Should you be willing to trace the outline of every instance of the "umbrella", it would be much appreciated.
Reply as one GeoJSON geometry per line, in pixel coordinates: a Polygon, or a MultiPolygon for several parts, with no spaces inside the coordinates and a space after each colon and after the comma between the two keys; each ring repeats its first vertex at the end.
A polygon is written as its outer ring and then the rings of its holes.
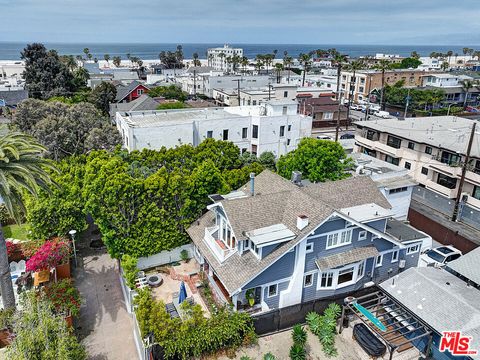
{"type": "Polygon", "coordinates": [[[183,281],[182,281],[180,285],[179,300],[179,304],[180,304],[187,298],[187,294],[185,285],[183,281]]]}

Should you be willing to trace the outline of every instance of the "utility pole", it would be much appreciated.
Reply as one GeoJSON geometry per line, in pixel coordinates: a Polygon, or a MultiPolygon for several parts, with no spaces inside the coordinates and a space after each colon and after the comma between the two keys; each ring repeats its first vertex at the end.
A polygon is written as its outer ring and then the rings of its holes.
{"type": "Polygon", "coordinates": [[[338,142],[339,137],[340,123],[341,116],[341,112],[342,104],[341,106],[342,98],[342,92],[340,89],[338,97],[339,104],[338,102],[338,105],[337,121],[336,125],[335,142],[338,142]]]}
{"type": "Polygon", "coordinates": [[[368,74],[366,76],[366,81],[368,81],[368,94],[367,92],[368,100],[368,104],[365,110],[365,121],[367,121],[371,105],[370,99],[371,85],[371,76],[370,78],[368,74]]]}
{"type": "Polygon", "coordinates": [[[458,190],[454,208],[452,217],[452,221],[457,221],[459,206],[461,200],[463,187],[465,179],[468,164],[470,159],[470,155],[474,137],[475,136],[476,122],[477,121],[474,121],[472,127],[471,133],[467,149],[466,158],[465,156],[465,161],[462,166],[462,171],[458,190]]]}
{"type": "Polygon", "coordinates": [[[410,87],[407,92],[406,103],[405,107],[404,116],[405,120],[407,118],[407,114],[409,105],[410,97],[410,87]]]}
{"type": "Polygon", "coordinates": [[[240,91],[240,82],[244,80],[242,79],[236,79],[232,81],[238,82],[237,83],[237,92],[238,106],[241,106],[240,91]]]}

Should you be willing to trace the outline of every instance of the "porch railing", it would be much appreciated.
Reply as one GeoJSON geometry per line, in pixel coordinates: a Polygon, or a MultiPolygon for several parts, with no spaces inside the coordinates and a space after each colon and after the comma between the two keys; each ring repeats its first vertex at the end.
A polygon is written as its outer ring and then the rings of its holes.
{"type": "Polygon", "coordinates": [[[223,249],[218,243],[218,239],[216,239],[213,235],[216,231],[217,233],[219,229],[218,225],[213,227],[209,227],[205,228],[205,233],[204,240],[210,249],[218,259],[221,263],[222,262],[235,250],[228,248],[223,249]]]}

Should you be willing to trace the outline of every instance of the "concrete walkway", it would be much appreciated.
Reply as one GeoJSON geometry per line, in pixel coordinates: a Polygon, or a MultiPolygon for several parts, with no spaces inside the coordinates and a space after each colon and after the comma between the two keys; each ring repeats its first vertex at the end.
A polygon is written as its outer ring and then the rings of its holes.
{"type": "MultiPolygon", "coordinates": [[[[76,332],[82,342],[86,347],[90,359],[99,360],[110,359],[121,360],[139,359],[133,337],[133,320],[126,310],[123,297],[118,278],[118,265],[116,260],[111,259],[105,250],[95,250],[90,248],[87,243],[80,241],[78,245],[78,267],[74,273],[75,281],[83,299],[80,315],[75,324],[76,332]]],[[[91,239],[92,237],[86,236],[87,240],[91,239]]]]}

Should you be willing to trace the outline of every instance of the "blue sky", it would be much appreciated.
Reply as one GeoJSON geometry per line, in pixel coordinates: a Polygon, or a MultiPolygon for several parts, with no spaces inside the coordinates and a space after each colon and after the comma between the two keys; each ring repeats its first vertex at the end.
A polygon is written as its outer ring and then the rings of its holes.
{"type": "Polygon", "coordinates": [[[258,43],[365,44],[392,44],[459,45],[480,44],[480,10],[478,0],[237,0],[164,0],[142,1],[108,0],[0,0],[1,17],[0,24],[0,41],[84,42],[191,43],[258,43]]]}

